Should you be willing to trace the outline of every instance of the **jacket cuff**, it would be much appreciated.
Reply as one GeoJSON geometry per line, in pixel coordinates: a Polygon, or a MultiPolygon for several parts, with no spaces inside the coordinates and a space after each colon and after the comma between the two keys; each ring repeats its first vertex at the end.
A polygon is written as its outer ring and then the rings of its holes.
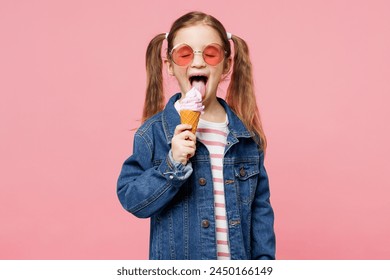
{"type": "Polygon", "coordinates": [[[169,178],[171,180],[175,180],[173,179],[179,180],[181,181],[186,180],[189,178],[193,171],[192,164],[189,160],[186,165],[181,164],[183,163],[178,162],[173,159],[172,151],[170,150],[166,159],[166,165],[163,169],[163,174],[169,178]]]}

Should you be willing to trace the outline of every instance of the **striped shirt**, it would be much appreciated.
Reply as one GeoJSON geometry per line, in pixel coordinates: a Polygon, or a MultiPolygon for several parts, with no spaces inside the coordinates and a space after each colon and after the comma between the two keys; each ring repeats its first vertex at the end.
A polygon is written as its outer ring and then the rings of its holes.
{"type": "Polygon", "coordinates": [[[199,122],[196,135],[198,140],[206,146],[209,152],[210,157],[213,181],[214,205],[215,213],[217,252],[217,259],[225,260],[230,259],[230,251],[228,239],[228,226],[226,214],[225,199],[223,176],[223,161],[228,132],[227,120],[223,123],[218,123],[210,122],[200,119],[199,122]]]}

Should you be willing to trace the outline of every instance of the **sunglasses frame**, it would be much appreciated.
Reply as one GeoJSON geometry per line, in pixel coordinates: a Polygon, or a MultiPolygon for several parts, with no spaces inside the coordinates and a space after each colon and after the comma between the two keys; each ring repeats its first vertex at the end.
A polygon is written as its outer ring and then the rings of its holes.
{"type": "Polygon", "coordinates": [[[210,65],[211,66],[216,66],[222,62],[226,57],[227,52],[221,45],[217,43],[213,43],[206,45],[203,49],[203,50],[195,50],[190,46],[189,45],[184,43],[180,43],[180,44],[175,45],[169,53],[169,56],[172,61],[177,65],[183,67],[187,66],[192,63],[193,60],[195,56],[195,54],[202,54],[202,57],[206,64],[210,65]],[[192,57],[191,61],[184,65],[181,65],[176,62],[175,61],[173,58],[173,53],[174,51],[182,46],[186,46],[190,48],[192,51],[193,56],[192,57]],[[214,65],[207,63],[206,59],[205,58],[204,51],[208,46],[218,46],[218,47],[224,55],[222,57],[221,61],[214,65]]]}

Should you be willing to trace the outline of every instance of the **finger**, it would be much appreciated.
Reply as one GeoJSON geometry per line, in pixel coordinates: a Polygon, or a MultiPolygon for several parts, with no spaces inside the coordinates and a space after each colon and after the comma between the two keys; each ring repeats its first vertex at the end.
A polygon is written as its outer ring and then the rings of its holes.
{"type": "Polygon", "coordinates": [[[190,140],[194,142],[196,142],[196,138],[195,134],[194,134],[189,130],[187,130],[183,132],[184,139],[186,140],[190,140]]]}
{"type": "MultiPolygon", "coordinates": [[[[179,151],[176,158],[174,155],[174,159],[175,159],[185,165],[187,164],[188,159],[194,156],[195,154],[195,147],[194,149],[193,145],[187,146],[183,145],[183,146],[180,151],[180,153],[179,151]]],[[[187,142],[193,142],[191,141],[184,141],[187,142]]]]}
{"type": "Polygon", "coordinates": [[[185,142],[187,143],[184,144],[187,148],[194,149],[196,148],[196,144],[195,142],[190,140],[186,140],[185,142]]]}
{"type": "Polygon", "coordinates": [[[184,148],[189,149],[187,148],[194,149],[196,146],[196,142],[191,140],[192,139],[186,139],[184,138],[179,141],[178,140],[178,145],[184,148]]]}
{"type": "Polygon", "coordinates": [[[177,125],[175,129],[174,134],[175,135],[179,134],[183,132],[191,129],[192,127],[191,125],[187,124],[180,124],[178,125],[177,125]]]}
{"type": "Polygon", "coordinates": [[[189,145],[191,146],[187,146],[185,149],[185,151],[188,155],[189,154],[193,156],[195,153],[196,149],[195,145],[189,145]]]}
{"type": "Polygon", "coordinates": [[[195,154],[195,149],[193,149],[189,150],[189,152],[187,154],[186,160],[187,159],[188,159],[194,156],[195,154]]]}

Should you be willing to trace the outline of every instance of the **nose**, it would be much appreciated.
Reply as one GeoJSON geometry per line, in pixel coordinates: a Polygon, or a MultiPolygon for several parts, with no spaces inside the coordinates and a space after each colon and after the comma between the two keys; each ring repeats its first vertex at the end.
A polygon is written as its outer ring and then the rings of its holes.
{"type": "Polygon", "coordinates": [[[202,51],[194,51],[194,56],[193,60],[191,64],[192,67],[205,67],[206,65],[206,64],[203,58],[202,51]]]}

